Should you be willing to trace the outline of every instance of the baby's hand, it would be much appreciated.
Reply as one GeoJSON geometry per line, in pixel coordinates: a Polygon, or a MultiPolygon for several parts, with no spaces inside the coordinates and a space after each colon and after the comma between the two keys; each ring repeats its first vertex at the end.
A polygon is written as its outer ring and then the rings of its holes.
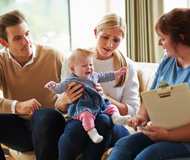
{"type": "Polygon", "coordinates": [[[55,87],[56,83],[53,81],[51,81],[47,83],[44,87],[45,88],[51,88],[55,87]]]}
{"type": "Polygon", "coordinates": [[[114,72],[116,78],[120,77],[122,74],[127,72],[128,68],[129,67],[123,67],[121,68],[117,71],[114,72]]]}

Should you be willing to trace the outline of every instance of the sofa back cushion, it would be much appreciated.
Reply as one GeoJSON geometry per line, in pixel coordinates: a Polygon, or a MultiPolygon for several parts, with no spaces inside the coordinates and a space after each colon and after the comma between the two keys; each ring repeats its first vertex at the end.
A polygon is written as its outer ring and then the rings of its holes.
{"type": "Polygon", "coordinates": [[[137,70],[138,77],[140,85],[140,89],[139,90],[140,92],[147,91],[149,90],[152,84],[154,77],[156,71],[158,66],[158,63],[153,63],[139,62],[135,62],[135,66],[137,70]]]}

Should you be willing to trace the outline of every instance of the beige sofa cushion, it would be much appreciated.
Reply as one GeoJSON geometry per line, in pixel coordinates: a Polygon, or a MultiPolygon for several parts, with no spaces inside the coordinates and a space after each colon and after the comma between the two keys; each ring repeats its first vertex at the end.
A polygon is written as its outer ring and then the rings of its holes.
{"type": "Polygon", "coordinates": [[[156,63],[151,63],[139,62],[135,62],[135,64],[137,71],[139,81],[140,85],[140,92],[147,91],[149,90],[152,84],[156,70],[157,70],[158,64],[156,63]]]}

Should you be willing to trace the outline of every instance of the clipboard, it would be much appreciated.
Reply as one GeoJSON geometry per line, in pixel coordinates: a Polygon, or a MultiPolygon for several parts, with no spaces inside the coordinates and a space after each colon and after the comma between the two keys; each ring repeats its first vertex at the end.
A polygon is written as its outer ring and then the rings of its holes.
{"type": "Polygon", "coordinates": [[[141,96],[146,108],[149,115],[150,120],[151,120],[153,125],[161,127],[167,130],[173,130],[179,128],[188,124],[190,124],[190,92],[188,83],[184,83],[176,85],[170,86],[164,81],[160,81],[160,88],[158,89],[142,92],[141,91],[141,96]]]}

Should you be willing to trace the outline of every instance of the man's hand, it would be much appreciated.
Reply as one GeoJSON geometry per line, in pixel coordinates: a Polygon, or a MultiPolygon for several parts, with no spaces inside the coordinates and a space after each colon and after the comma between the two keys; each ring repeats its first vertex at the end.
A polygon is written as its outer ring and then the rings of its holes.
{"type": "Polygon", "coordinates": [[[17,102],[15,106],[15,112],[20,113],[24,113],[24,114],[26,113],[30,115],[31,115],[37,110],[41,109],[41,105],[36,99],[32,99],[27,101],[21,102],[17,102]]]}

